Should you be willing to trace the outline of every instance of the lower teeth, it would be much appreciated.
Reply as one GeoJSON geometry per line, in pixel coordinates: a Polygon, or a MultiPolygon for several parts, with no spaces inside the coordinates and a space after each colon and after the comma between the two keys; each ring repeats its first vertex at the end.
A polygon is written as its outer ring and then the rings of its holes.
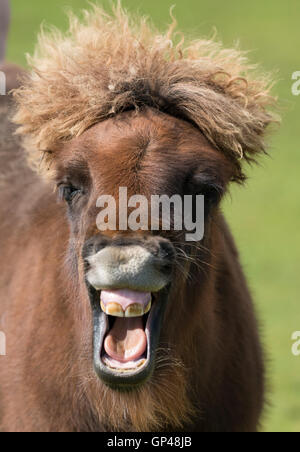
{"type": "Polygon", "coordinates": [[[102,359],[103,363],[108,367],[119,372],[126,372],[130,371],[135,370],[141,367],[146,363],[146,359],[144,358],[142,358],[135,363],[134,362],[128,363],[128,366],[131,366],[129,367],[118,367],[117,363],[112,363],[108,357],[104,356],[102,359]]]}

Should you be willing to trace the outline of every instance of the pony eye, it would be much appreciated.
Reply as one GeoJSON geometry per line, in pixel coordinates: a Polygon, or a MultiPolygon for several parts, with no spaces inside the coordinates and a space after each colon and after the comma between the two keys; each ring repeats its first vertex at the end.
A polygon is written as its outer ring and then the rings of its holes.
{"type": "Polygon", "coordinates": [[[81,194],[82,190],[73,186],[74,185],[67,185],[63,184],[59,186],[59,192],[60,198],[64,200],[69,204],[71,204],[73,200],[74,200],[76,196],[81,194]]]}

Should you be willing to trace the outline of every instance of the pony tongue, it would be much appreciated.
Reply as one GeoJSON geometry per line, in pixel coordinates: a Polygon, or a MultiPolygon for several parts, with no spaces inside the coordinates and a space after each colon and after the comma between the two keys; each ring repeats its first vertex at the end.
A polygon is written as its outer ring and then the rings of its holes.
{"type": "Polygon", "coordinates": [[[117,361],[124,363],[133,361],[139,358],[145,353],[147,345],[147,338],[143,326],[143,321],[142,317],[133,317],[131,318],[116,318],[113,326],[106,337],[104,344],[104,348],[108,356],[117,361]]]}

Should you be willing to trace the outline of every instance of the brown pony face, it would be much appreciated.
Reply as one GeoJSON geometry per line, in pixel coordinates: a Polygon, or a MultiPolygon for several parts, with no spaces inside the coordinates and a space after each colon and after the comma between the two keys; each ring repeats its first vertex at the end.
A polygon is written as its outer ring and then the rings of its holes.
{"type": "Polygon", "coordinates": [[[66,200],[71,229],[71,254],[76,256],[76,276],[89,293],[94,323],[93,351],[95,371],[101,380],[112,387],[134,387],[151,377],[155,364],[155,356],[162,334],[167,335],[167,323],[172,321],[172,315],[165,319],[165,311],[172,301],[170,294],[180,279],[179,260],[182,253],[194,255],[195,243],[188,243],[185,230],[161,230],[162,219],[158,218],[160,227],[153,230],[150,220],[133,230],[123,225],[119,221],[128,220],[134,206],[127,207],[128,198],[138,195],[148,200],[151,209],[151,195],[177,196],[181,199],[188,194],[192,200],[191,217],[198,219],[196,195],[204,195],[204,220],[207,227],[234,171],[232,163],[212,147],[198,130],[188,123],[151,109],[146,109],[138,113],[125,112],[93,127],[79,137],[64,145],[55,158],[56,180],[61,197],[66,200]],[[110,201],[115,202],[112,212],[116,214],[116,221],[104,227],[107,218],[99,219],[99,199],[108,200],[100,205],[105,209],[110,201]],[[126,207],[120,196],[120,187],[127,192],[126,207]]]}

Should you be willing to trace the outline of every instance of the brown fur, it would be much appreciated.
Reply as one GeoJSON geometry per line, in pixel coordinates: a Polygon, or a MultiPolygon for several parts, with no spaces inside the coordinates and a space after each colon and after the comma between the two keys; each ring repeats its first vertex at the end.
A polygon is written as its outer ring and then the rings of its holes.
{"type": "MultiPolygon", "coordinates": [[[[264,366],[253,307],[233,240],[216,202],[209,211],[204,242],[187,246],[181,235],[167,234],[178,253],[168,309],[165,316],[155,372],[149,381],[135,391],[120,393],[105,386],[93,372],[91,311],[83,274],[82,248],[87,238],[95,234],[96,199],[101,194],[115,194],[119,186],[128,186],[130,194],[174,193],[185,194],[185,182],[196,175],[224,194],[230,180],[241,178],[240,163],[233,155],[238,149],[245,154],[262,150],[262,133],[271,116],[264,111],[265,98],[256,95],[263,92],[261,82],[224,82],[214,82],[217,68],[236,77],[240,72],[240,56],[219,50],[205,58],[173,61],[180,48],[171,51],[165,64],[166,37],[155,40],[144,23],[141,28],[143,53],[140,46],[132,47],[134,41],[125,16],[119,9],[116,21],[111,22],[97,9],[89,15],[85,27],[74,20],[71,33],[64,44],[54,45],[50,38],[43,38],[43,53],[37,58],[39,75],[17,93],[19,107],[16,120],[22,124],[22,133],[29,134],[35,160],[40,151],[53,146],[52,163],[54,182],[58,183],[67,177],[84,185],[87,192],[69,218],[71,233],[63,203],[58,203],[52,185],[28,168],[17,140],[12,141],[12,126],[8,121],[8,105],[1,110],[0,125],[7,133],[8,141],[1,141],[0,156],[1,178],[0,205],[1,224],[0,327],[7,335],[7,357],[0,357],[0,430],[10,431],[256,431],[264,402],[264,366]],[[136,80],[124,90],[121,80],[132,55],[145,56],[138,69],[146,69],[158,86],[171,95],[171,79],[182,87],[178,108],[183,107],[181,114],[169,115],[145,104],[105,120],[113,104],[122,109],[131,106],[131,87],[138,94],[136,80]],[[107,99],[99,68],[109,56],[114,80],[122,86],[118,96],[107,99]],[[83,77],[78,86],[60,70],[71,71],[71,61],[83,77]],[[91,104],[95,91],[84,90],[85,81],[100,92],[91,104]],[[196,82],[192,96],[198,102],[192,105],[189,94],[192,80],[196,82]],[[249,98],[243,105],[238,92],[249,98]],[[178,80],[172,71],[179,67],[178,80]],[[94,53],[100,58],[98,70],[94,53]],[[191,120],[192,124],[183,120],[182,115],[191,120]],[[206,128],[196,122],[206,121],[206,128]]],[[[193,56],[202,47],[198,41],[186,52],[193,56]]]]}

